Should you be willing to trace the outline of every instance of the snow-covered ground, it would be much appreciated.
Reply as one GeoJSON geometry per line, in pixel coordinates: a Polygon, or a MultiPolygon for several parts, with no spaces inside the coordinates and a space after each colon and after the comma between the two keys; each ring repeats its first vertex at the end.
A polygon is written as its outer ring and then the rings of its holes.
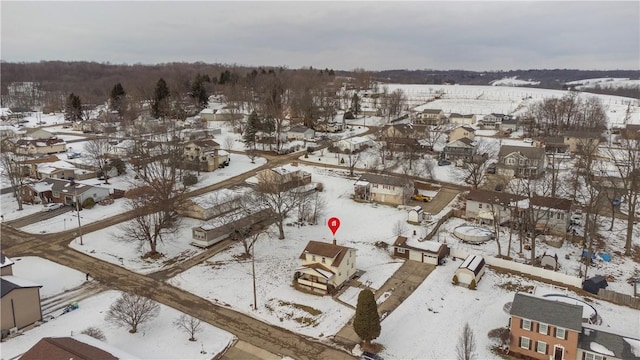
{"type": "Polygon", "coordinates": [[[627,78],[595,78],[591,79],[587,79],[572,81],[564,84],[574,86],[578,89],[599,87],[604,88],[640,88],[640,80],[636,79],[635,80],[627,78]]]}
{"type": "MultiPolygon", "coordinates": [[[[142,359],[210,359],[222,350],[234,340],[234,335],[202,322],[203,331],[197,334],[197,342],[190,342],[187,335],[176,328],[172,322],[182,314],[175,309],[162,305],[159,317],[142,326],[137,334],[130,334],[126,328],[121,328],[105,321],[105,314],[109,307],[122,293],[115,291],[107,291],[80,301],[78,309],[63,315],[59,315],[17,337],[2,342],[1,355],[2,359],[11,359],[23,353],[44,337],[61,337],[75,335],[92,326],[101,329],[105,335],[107,344],[142,359]],[[204,349],[206,354],[199,353],[204,349]]],[[[42,297],[50,297],[82,284],[85,280],[85,275],[77,271],[38,257],[17,257],[10,259],[14,261],[13,270],[14,275],[42,285],[40,292],[42,297]]]]}
{"type": "Polygon", "coordinates": [[[509,77],[491,81],[489,85],[496,86],[518,86],[537,85],[541,82],[539,81],[534,81],[530,79],[528,80],[518,79],[517,75],[512,77],[509,77]]]}

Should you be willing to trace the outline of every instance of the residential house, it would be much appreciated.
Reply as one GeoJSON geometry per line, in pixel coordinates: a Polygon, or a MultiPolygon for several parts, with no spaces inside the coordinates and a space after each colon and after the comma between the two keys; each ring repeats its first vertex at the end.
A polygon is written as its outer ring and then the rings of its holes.
{"type": "Polygon", "coordinates": [[[570,153],[583,152],[595,152],[601,140],[601,135],[599,132],[589,131],[583,131],[579,130],[577,131],[565,131],[563,135],[564,139],[564,144],[568,146],[570,153]]]}
{"type": "Polygon", "coordinates": [[[47,178],[38,182],[26,184],[22,187],[22,198],[25,203],[49,203],[53,202],[62,203],[66,205],[75,205],[77,199],[81,205],[89,198],[92,198],[96,203],[110,197],[110,189],[108,188],[77,183],[73,180],[68,180],[47,178]]]}
{"type": "Polygon", "coordinates": [[[362,175],[354,185],[354,191],[356,199],[394,205],[400,205],[405,203],[414,192],[414,186],[412,181],[399,177],[367,173],[362,175]]]}
{"type": "Polygon", "coordinates": [[[44,140],[56,137],[55,134],[44,129],[40,128],[27,128],[26,131],[26,137],[34,139],[44,140]]]}
{"type": "Polygon", "coordinates": [[[227,212],[237,209],[240,205],[240,198],[244,192],[248,191],[248,188],[241,188],[237,189],[222,189],[218,190],[213,193],[209,193],[194,197],[186,200],[184,206],[180,207],[177,211],[180,215],[201,220],[209,220],[215,217],[220,216],[227,212]]]}
{"type": "Polygon", "coordinates": [[[448,138],[448,141],[451,142],[462,138],[466,138],[472,140],[472,142],[475,138],[475,129],[472,128],[468,126],[459,126],[450,131],[448,138]]]}
{"type": "Polygon", "coordinates": [[[564,143],[564,137],[560,136],[550,136],[548,137],[544,137],[539,140],[539,145],[536,145],[539,147],[544,146],[546,154],[563,154],[567,153],[569,149],[569,145],[564,143]]]}
{"type": "Polygon", "coordinates": [[[192,228],[192,245],[205,248],[213,245],[225,239],[237,236],[245,237],[251,234],[251,232],[259,227],[265,227],[271,225],[274,221],[274,213],[269,209],[260,209],[256,207],[252,210],[237,208],[214,219],[202,225],[192,228]]]}
{"type": "Polygon", "coordinates": [[[397,123],[399,124],[386,125],[381,129],[380,136],[380,140],[385,140],[388,138],[414,138],[418,139],[423,138],[427,134],[433,130],[433,126],[426,125],[406,123],[397,123]]]}
{"type": "Polygon", "coordinates": [[[454,280],[454,284],[458,285],[462,285],[471,287],[472,283],[478,284],[485,272],[485,267],[486,263],[483,257],[479,255],[468,255],[460,266],[455,270],[454,276],[458,281],[454,280]]]}
{"type": "Polygon", "coordinates": [[[65,141],[56,137],[53,138],[45,139],[21,138],[17,139],[14,138],[6,139],[8,147],[19,155],[41,155],[59,153],[67,151],[67,145],[65,141]]]}
{"type": "Polygon", "coordinates": [[[220,150],[220,145],[213,140],[206,139],[204,140],[195,140],[186,143],[184,149],[184,160],[188,168],[192,168],[201,171],[210,172],[218,169],[220,164],[227,162],[228,158],[228,154],[220,150]]]}
{"type": "Polygon", "coordinates": [[[446,144],[443,150],[442,155],[444,159],[455,161],[456,160],[464,160],[466,161],[471,160],[475,153],[476,148],[474,142],[470,139],[464,137],[450,142],[446,144]]]}
{"type": "Polygon", "coordinates": [[[451,113],[449,116],[449,123],[457,125],[472,125],[476,124],[477,119],[475,114],[467,114],[451,113]]]}
{"type": "Polygon", "coordinates": [[[334,243],[328,243],[316,241],[309,241],[299,258],[300,262],[300,266],[295,272],[294,277],[296,286],[309,291],[324,294],[333,294],[355,275],[356,271],[356,249],[337,245],[334,239],[334,243]]]}
{"type": "Polygon", "coordinates": [[[542,232],[557,235],[565,235],[570,224],[572,201],[567,199],[538,196],[536,195],[531,198],[530,203],[531,209],[534,213],[533,218],[537,221],[536,225],[536,229],[542,232]]]}
{"type": "Polygon", "coordinates": [[[244,116],[239,111],[239,109],[230,107],[225,107],[218,109],[213,109],[207,108],[202,110],[199,114],[201,119],[208,121],[228,121],[240,119],[244,116]]]}
{"type": "Polygon", "coordinates": [[[358,152],[365,149],[370,146],[371,146],[372,142],[368,137],[363,137],[357,136],[354,137],[343,139],[337,142],[336,146],[340,151],[345,152],[352,152],[350,153],[358,152]]]}
{"type": "Polygon", "coordinates": [[[421,151],[426,148],[417,139],[413,138],[387,138],[385,142],[385,146],[391,151],[397,151],[411,153],[416,153],[421,151]]]}
{"type": "Polygon", "coordinates": [[[492,113],[487,115],[483,116],[483,118],[478,121],[478,125],[488,129],[493,129],[497,130],[501,128],[500,127],[503,121],[508,119],[510,117],[507,115],[496,113],[492,113]]]}
{"type": "Polygon", "coordinates": [[[20,130],[17,128],[11,125],[0,125],[0,139],[10,138],[23,136],[26,132],[24,130],[20,130]]]}
{"type": "Polygon", "coordinates": [[[42,320],[42,315],[40,299],[40,289],[42,286],[31,281],[15,276],[12,269],[13,261],[8,258],[3,254],[0,254],[0,268],[1,274],[0,279],[1,297],[0,295],[1,321],[1,338],[5,338],[9,335],[14,334],[19,330],[42,320]]]}
{"type": "Polygon", "coordinates": [[[304,126],[293,126],[295,127],[291,127],[287,133],[287,138],[290,140],[298,140],[302,141],[306,140],[313,139],[315,135],[315,130],[308,128],[304,126]]]}
{"type": "Polygon", "coordinates": [[[510,329],[511,335],[510,352],[530,358],[543,360],[552,359],[556,360],[571,359],[579,359],[577,351],[579,338],[582,331],[582,318],[583,310],[582,306],[559,301],[551,300],[524,293],[518,292],[514,297],[511,308],[510,329]]]}
{"type": "Polygon", "coordinates": [[[429,240],[421,241],[414,237],[410,238],[402,236],[398,236],[395,241],[393,247],[393,257],[402,258],[406,259],[434,265],[439,265],[444,258],[449,254],[449,249],[445,244],[429,240]]]}
{"type": "Polygon", "coordinates": [[[293,165],[284,165],[279,167],[261,170],[256,173],[256,178],[258,179],[258,183],[268,187],[273,187],[277,190],[287,190],[306,185],[311,183],[311,174],[293,165]]]}
{"type": "Polygon", "coordinates": [[[415,122],[420,124],[436,126],[446,124],[447,118],[444,113],[441,109],[424,109],[421,113],[417,114],[416,119],[415,117],[415,122]]]}
{"type": "Polygon", "coordinates": [[[518,119],[514,117],[510,116],[505,116],[499,125],[499,130],[503,132],[508,131],[517,131],[519,128],[518,123],[518,119]]]}
{"type": "Polygon", "coordinates": [[[620,130],[620,137],[623,139],[634,140],[640,140],[640,124],[626,124],[624,128],[620,130]]]}
{"type": "Polygon", "coordinates": [[[23,354],[20,357],[21,360],[40,360],[44,359],[51,360],[98,360],[138,359],[137,357],[113,346],[88,335],[78,334],[71,337],[46,337],[41,339],[23,354]]]}
{"type": "Polygon", "coordinates": [[[640,336],[636,334],[628,336],[612,333],[610,329],[594,325],[583,325],[581,333],[578,340],[578,346],[576,359],[593,360],[640,360],[640,336]]]}
{"type": "Polygon", "coordinates": [[[510,177],[533,178],[539,177],[544,173],[546,164],[545,150],[544,147],[531,147],[507,145],[502,145],[498,155],[497,174],[500,175],[510,177]]]}
{"type": "Polygon", "coordinates": [[[478,189],[474,189],[467,195],[465,217],[468,219],[477,221],[482,224],[493,225],[494,221],[498,221],[500,225],[517,217],[514,212],[514,205],[518,202],[525,199],[525,197],[505,192],[500,192],[478,189]]]}

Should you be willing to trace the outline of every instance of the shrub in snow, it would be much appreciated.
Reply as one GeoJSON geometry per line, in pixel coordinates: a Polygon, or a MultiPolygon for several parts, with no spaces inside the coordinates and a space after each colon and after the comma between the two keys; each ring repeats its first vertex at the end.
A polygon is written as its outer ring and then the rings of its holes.
{"type": "Polygon", "coordinates": [[[452,279],[452,283],[455,285],[458,285],[459,281],[457,275],[454,275],[452,279]]]}
{"type": "Polygon", "coordinates": [[[95,205],[95,200],[92,198],[90,197],[86,199],[85,200],[82,204],[82,208],[90,209],[94,207],[95,205]]]}
{"type": "Polygon", "coordinates": [[[96,327],[89,327],[85,329],[81,332],[81,333],[92,337],[98,340],[102,341],[106,341],[106,338],[102,330],[96,327]]]}
{"type": "Polygon", "coordinates": [[[468,288],[472,290],[475,290],[476,288],[476,283],[475,279],[472,279],[472,280],[469,285],[468,288]]]}

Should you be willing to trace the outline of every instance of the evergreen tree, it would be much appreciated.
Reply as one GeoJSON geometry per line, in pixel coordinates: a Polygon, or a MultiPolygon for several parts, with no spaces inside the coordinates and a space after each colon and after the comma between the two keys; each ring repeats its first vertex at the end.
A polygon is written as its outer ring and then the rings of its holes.
{"type": "Polygon", "coordinates": [[[117,83],[112,89],[110,95],[110,103],[111,109],[117,111],[120,116],[122,116],[123,112],[126,108],[125,103],[126,94],[121,84],[117,83]]]}
{"type": "Polygon", "coordinates": [[[257,132],[260,130],[261,125],[260,120],[256,112],[255,111],[250,114],[248,119],[246,127],[243,134],[243,139],[246,148],[251,149],[255,149],[256,137],[257,132]]]}
{"type": "Polygon", "coordinates": [[[357,115],[360,114],[361,110],[360,98],[359,98],[357,94],[354,94],[352,98],[352,102],[351,106],[353,113],[356,117],[357,119],[357,115]]]}
{"type": "Polygon", "coordinates": [[[64,110],[64,117],[66,121],[82,121],[82,106],[81,101],[79,97],[72,92],[67,99],[64,110]]]}
{"type": "Polygon", "coordinates": [[[381,329],[380,320],[374,295],[369,289],[364,289],[359,293],[355,317],[353,323],[354,329],[357,335],[364,341],[370,344],[372,340],[376,338],[380,335],[381,329]]]}
{"type": "Polygon", "coordinates": [[[154,93],[154,97],[152,107],[152,115],[157,118],[167,115],[168,111],[168,98],[170,94],[168,87],[164,79],[160,78],[157,83],[154,93]]]}
{"type": "Polygon", "coordinates": [[[207,91],[204,84],[207,80],[209,76],[202,76],[201,74],[197,74],[191,87],[190,95],[194,100],[196,102],[196,106],[200,109],[202,109],[207,106],[208,102],[208,96],[207,91]]]}

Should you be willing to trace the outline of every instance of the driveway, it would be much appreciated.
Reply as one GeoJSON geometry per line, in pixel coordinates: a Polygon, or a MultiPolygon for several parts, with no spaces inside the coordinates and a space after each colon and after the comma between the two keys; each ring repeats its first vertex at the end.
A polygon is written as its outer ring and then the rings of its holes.
{"type": "Polygon", "coordinates": [[[38,222],[45,220],[50,219],[59,215],[69,212],[74,209],[70,206],[64,206],[62,207],[51,211],[45,212],[39,212],[35,213],[13,220],[5,222],[6,224],[16,228],[20,228],[38,222]]]}
{"type": "Polygon", "coordinates": [[[425,213],[433,214],[437,214],[445,208],[457,195],[461,193],[461,190],[456,189],[447,187],[442,187],[437,194],[431,201],[426,203],[422,203],[422,207],[425,213]]]}
{"type": "MultiPolygon", "coordinates": [[[[407,260],[374,294],[377,301],[382,296],[388,296],[378,307],[378,311],[382,319],[387,316],[398,307],[401,305],[404,300],[410,296],[435,268],[435,265],[426,264],[411,260],[407,260]]],[[[353,317],[334,337],[335,341],[342,344],[348,348],[360,343],[360,339],[353,329],[353,317]]],[[[384,320],[381,325],[384,327],[384,320]]]]}

